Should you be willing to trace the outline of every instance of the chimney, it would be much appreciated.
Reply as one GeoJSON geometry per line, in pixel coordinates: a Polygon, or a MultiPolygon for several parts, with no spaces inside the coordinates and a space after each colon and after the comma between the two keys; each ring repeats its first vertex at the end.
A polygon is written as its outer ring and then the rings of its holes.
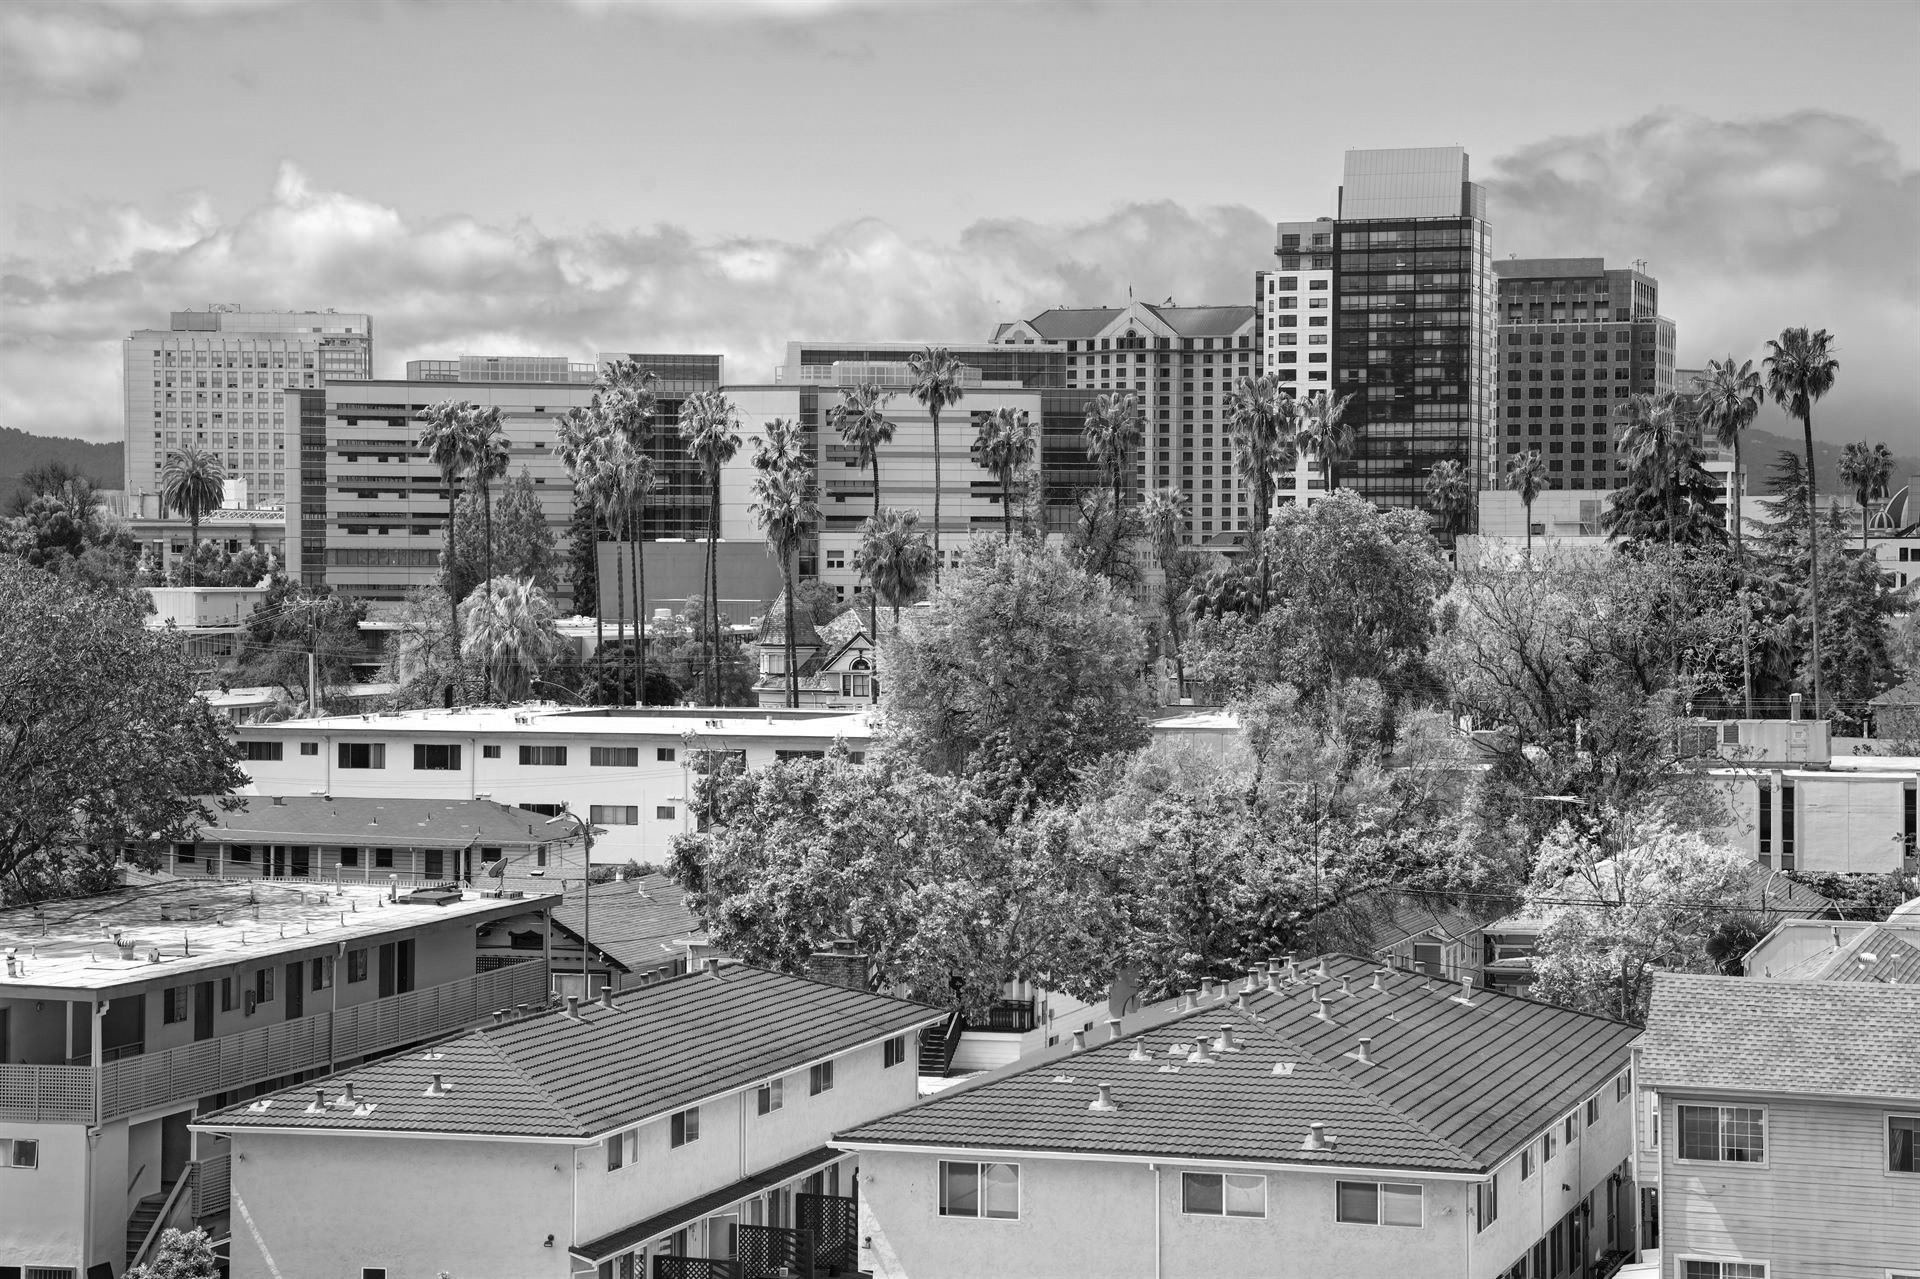
{"type": "Polygon", "coordinates": [[[868,957],[854,948],[851,942],[835,941],[827,949],[813,953],[808,957],[807,972],[809,977],[816,981],[862,992],[870,992],[868,957]]]}
{"type": "Polygon", "coordinates": [[[1106,1023],[1108,1030],[1108,1042],[1112,1042],[1121,1038],[1122,1020],[1118,1018],[1107,1018],[1106,1023]]]}
{"type": "Polygon", "coordinates": [[[1358,1048],[1353,1055],[1356,1060],[1363,1064],[1373,1064],[1369,1054],[1372,1037],[1364,1036],[1358,1038],[1358,1048]]]}
{"type": "Polygon", "coordinates": [[[709,956],[704,961],[704,970],[708,976],[718,978],[721,962],[717,956],[709,956]]]}
{"type": "Polygon", "coordinates": [[[1373,974],[1373,980],[1371,984],[1371,990],[1375,992],[1382,992],[1385,990],[1384,983],[1384,970],[1376,969],[1373,974]]]}
{"type": "Polygon", "coordinates": [[[1113,1099],[1111,1093],[1112,1085],[1108,1081],[1096,1084],[1097,1092],[1096,1098],[1088,1105],[1089,1111],[1106,1112],[1117,1111],[1120,1107],[1113,1099]]]}
{"type": "Polygon", "coordinates": [[[327,1107],[327,1101],[324,1087],[316,1088],[316,1096],[314,1104],[314,1109],[318,1111],[324,1111],[327,1107]]]}
{"type": "Polygon", "coordinates": [[[1070,1052],[1079,1053],[1085,1051],[1087,1047],[1086,1030],[1074,1030],[1072,1034],[1070,1052]]]}
{"type": "Polygon", "coordinates": [[[353,1085],[350,1081],[345,1086],[340,1101],[343,1106],[352,1107],[358,1104],[353,1085]]]}
{"type": "Polygon", "coordinates": [[[1209,978],[1202,981],[1199,991],[1199,999],[1203,1001],[1212,998],[1213,988],[1213,981],[1209,978]]]}
{"type": "Polygon", "coordinates": [[[1285,973],[1289,982],[1297,980],[1299,976],[1295,955],[1289,952],[1285,958],[1285,973]]]}
{"type": "Polygon", "coordinates": [[[1346,976],[1340,977],[1340,993],[1351,997],[1352,993],[1350,985],[1350,978],[1346,976]]]}

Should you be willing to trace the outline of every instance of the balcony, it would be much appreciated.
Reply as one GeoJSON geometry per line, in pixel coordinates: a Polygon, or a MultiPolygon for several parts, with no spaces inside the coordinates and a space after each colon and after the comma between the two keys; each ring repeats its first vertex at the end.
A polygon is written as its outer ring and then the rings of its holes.
{"type": "Polygon", "coordinates": [[[966,1019],[966,1029],[987,1032],[1024,1033],[1034,1030],[1037,1024],[1035,1003],[1032,999],[1024,1000],[1002,1000],[989,1007],[982,1017],[966,1019]]]}
{"type": "Polygon", "coordinates": [[[90,1065],[42,1066],[0,1064],[0,1120],[32,1122],[96,1122],[188,1102],[286,1074],[371,1055],[478,1024],[494,1010],[526,1003],[545,1005],[549,996],[547,965],[531,959],[455,981],[339,1009],[251,1028],[241,1033],[182,1046],[167,1051],[120,1057],[96,1069],[90,1065]]]}

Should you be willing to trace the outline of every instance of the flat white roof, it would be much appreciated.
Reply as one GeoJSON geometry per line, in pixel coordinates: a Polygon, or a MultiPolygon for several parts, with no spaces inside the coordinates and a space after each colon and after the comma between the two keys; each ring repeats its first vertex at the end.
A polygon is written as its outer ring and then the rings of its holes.
{"type": "Polygon", "coordinates": [[[698,709],[673,710],[657,715],[573,707],[552,703],[537,703],[511,707],[477,707],[336,715],[241,726],[238,731],[249,737],[308,735],[318,733],[357,733],[399,735],[485,734],[489,735],[659,737],[811,739],[826,744],[838,737],[863,740],[872,734],[866,710],[790,716],[730,708],[709,712],[698,709]]]}

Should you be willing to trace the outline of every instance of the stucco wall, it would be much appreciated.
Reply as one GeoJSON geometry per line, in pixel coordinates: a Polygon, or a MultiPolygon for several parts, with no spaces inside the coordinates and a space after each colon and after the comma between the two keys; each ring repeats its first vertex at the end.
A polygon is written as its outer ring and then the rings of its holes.
{"type": "Polygon", "coordinates": [[[0,1121],[0,1137],[39,1141],[38,1167],[34,1169],[0,1168],[0,1264],[75,1268],[76,1272],[84,1271],[82,1247],[87,1148],[82,1124],[37,1124],[0,1121]]]}

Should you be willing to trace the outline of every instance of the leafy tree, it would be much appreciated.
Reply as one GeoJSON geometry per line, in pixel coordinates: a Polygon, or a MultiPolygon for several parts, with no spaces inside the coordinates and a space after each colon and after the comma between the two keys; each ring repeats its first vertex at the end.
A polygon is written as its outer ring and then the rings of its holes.
{"type": "Polygon", "coordinates": [[[1669,544],[1704,545],[1724,538],[1724,524],[1714,504],[1720,492],[1704,469],[1698,446],[1695,413],[1690,399],[1668,392],[1657,395],[1635,394],[1616,407],[1615,414],[1623,423],[1618,448],[1630,465],[1626,484],[1616,490],[1602,521],[1612,537],[1635,541],[1663,541],[1669,544]]]}
{"type": "Polygon", "coordinates": [[[553,606],[545,593],[529,579],[494,578],[468,595],[459,608],[464,626],[460,649],[464,661],[482,672],[486,688],[508,702],[526,700],[533,683],[558,660],[565,643],[557,630],[553,606]]]}
{"type": "Polygon", "coordinates": [[[332,694],[354,682],[354,666],[367,660],[366,647],[359,634],[359,624],[366,619],[367,601],[335,593],[331,588],[311,588],[285,579],[273,585],[249,618],[238,656],[237,684],[276,687],[296,706],[310,696],[308,654],[313,654],[318,696],[323,706],[332,700],[332,694]]]}
{"type": "Polygon", "coordinates": [[[109,866],[122,846],[152,863],[170,842],[190,839],[211,816],[207,798],[229,796],[243,780],[223,721],[196,694],[195,678],[174,638],[145,628],[143,604],[127,593],[85,590],[7,557],[0,557],[0,596],[10,603],[0,614],[0,895],[12,902],[44,898],[81,870],[109,866]]]}
{"type": "Polygon", "coordinates": [[[932,526],[932,542],[934,555],[933,584],[938,587],[941,569],[942,459],[940,445],[940,424],[942,411],[960,401],[964,395],[963,377],[964,367],[945,347],[929,347],[909,358],[910,375],[913,379],[912,394],[928,411],[931,423],[934,461],[934,504],[932,526]]]}
{"type": "Polygon", "coordinates": [[[1016,478],[1037,455],[1038,438],[1027,411],[1002,406],[984,416],[980,421],[975,449],[980,465],[994,474],[999,483],[1003,516],[1003,540],[1010,540],[1013,528],[1013,506],[1016,478]]]}
{"type": "Polygon", "coordinates": [[[185,1232],[169,1227],[162,1233],[151,1260],[128,1271],[123,1279],[218,1279],[220,1269],[213,1249],[211,1237],[203,1228],[185,1232]]]}
{"type": "Polygon", "coordinates": [[[1351,455],[1355,446],[1357,427],[1345,417],[1352,398],[1351,394],[1334,399],[1326,391],[1318,391],[1306,398],[1299,407],[1296,437],[1302,449],[1318,459],[1327,492],[1331,495],[1337,488],[1337,465],[1351,455]]]}
{"type": "MultiPolygon", "coordinates": [[[[1196,664],[1203,679],[1237,691],[1268,683],[1290,683],[1309,702],[1329,700],[1348,680],[1371,679],[1403,695],[1431,687],[1423,660],[1433,625],[1432,607],[1448,576],[1424,513],[1409,509],[1383,510],[1350,493],[1334,493],[1310,504],[1281,508],[1263,539],[1272,579],[1265,611],[1256,618],[1231,613],[1204,620],[1195,627],[1196,664]]],[[[1250,590],[1223,577],[1211,585],[1225,600],[1244,599],[1250,590]]]]}
{"type": "Polygon", "coordinates": [[[709,614],[705,633],[715,642],[715,660],[708,663],[708,696],[711,704],[719,704],[718,595],[716,548],[720,518],[720,475],[737,452],[741,442],[739,413],[735,405],[716,389],[695,394],[684,401],[679,421],[679,433],[710,482],[709,523],[707,542],[706,605],[709,614]]]}
{"type": "Polygon", "coordinates": [[[1824,329],[1811,332],[1804,328],[1793,327],[1783,330],[1778,339],[1768,341],[1769,354],[1763,361],[1769,395],[1791,416],[1800,419],[1803,426],[1806,476],[1806,525],[1809,533],[1807,575],[1811,606],[1808,611],[1810,655],[1807,665],[1812,677],[1813,711],[1816,718],[1824,714],[1820,621],[1821,611],[1817,525],[1817,474],[1811,422],[1811,407],[1834,387],[1839,363],[1834,356],[1832,336],[1824,329]]]}
{"type": "Polygon", "coordinates": [[[1531,564],[1532,507],[1540,492],[1547,488],[1547,467],[1538,450],[1533,449],[1508,462],[1505,476],[1506,486],[1518,494],[1523,505],[1526,528],[1525,545],[1525,559],[1531,564]]]}
{"type": "Polygon", "coordinates": [[[167,457],[160,474],[160,501],[162,512],[173,510],[185,515],[190,523],[190,546],[197,546],[200,520],[207,511],[218,509],[224,498],[225,469],[217,454],[187,444],[167,457]]]}
{"type": "Polygon", "coordinates": [[[1132,749],[1145,741],[1141,632],[1129,602],[1106,581],[1075,568],[1060,550],[1043,544],[978,539],[925,618],[890,642],[884,702],[890,730],[933,771],[973,777],[1011,812],[1029,798],[1043,799],[1066,793],[1079,766],[1111,751],[1132,749]]]}
{"type": "Polygon", "coordinates": [[[464,665],[449,622],[449,610],[443,593],[437,585],[414,589],[390,615],[383,663],[377,675],[378,681],[396,686],[388,705],[393,709],[415,709],[452,704],[457,688],[463,701],[479,695],[481,690],[464,665]],[[471,689],[459,687],[471,681],[471,689]]]}
{"type": "Polygon", "coordinates": [[[1865,440],[1844,445],[1838,469],[1840,478],[1852,487],[1855,499],[1861,510],[1861,547],[1863,551],[1869,550],[1869,514],[1872,501],[1886,496],[1893,469],[1893,456],[1885,443],[1868,444],[1865,440]]]}
{"type": "Polygon", "coordinates": [[[1745,542],[1742,504],[1745,476],[1741,445],[1742,436],[1754,420],[1764,399],[1761,380],[1750,359],[1736,364],[1732,354],[1722,359],[1709,361],[1694,396],[1702,427],[1732,451],[1733,470],[1730,482],[1736,571],[1740,579],[1743,703],[1746,718],[1753,718],[1753,661],[1751,643],[1752,619],[1746,584],[1745,542]]]}
{"type": "Polygon", "coordinates": [[[17,478],[15,490],[8,496],[4,510],[6,516],[18,516],[24,514],[29,503],[36,497],[56,497],[75,510],[93,511],[103,504],[102,487],[95,477],[63,461],[52,460],[27,467],[17,478]]]}
{"type": "Polygon", "coordinates": [[[814,493],[814,475],[799,422],[776,417],[766,424],[764,435],[753,439],[752,515],[760,525],[769,550],[780,563],[783,581],[785,665],[788,707],[799,708],[795,624],[798,552],[807,534],[820,515],[814,493]]]}
{"type": "Polygon", "coordinates": [[[1618,850],[1608,857],[1597,844],[1563,827],[1543,842],[1525,909],[1549,919],[1538,940],[1531,993],[1538,999],[1643,1025],[1654,971],[1716,972],[1720,965],[1708,950],[1719,929],[1738,913],[1732,904],[1752,863],[1749,856],[1699,834],[1656,823],[1634,822],[1618,850]]]}
{"type": "Polygon", "coordinates": [[[270,583],[285,578],[284,563],[268,548],[252,544],[232,554],[212,540],[200,542],[176,576],[180,586],[196,582],[219,587],[253,587],[265,581],[270,583]]]}
{"type": "Polygon", "coordinates": [[[1450,544],[1471,510],[1473,494],[1471,482],[1462,463],[1454,459],[1444,459],[1430,466],[1424,488],[1427,500],[1439,518],[1442,541],[1450,544]]]}
{"type": "Polygon", "coordinates": [[[478,584],[490,580],[485,569],[491,562],[495,577],[531,580],[551,597],[558,589],[558,556],[555,539],[540,501],[540,491],[525,467],[502,485],[496,502],[477,483],[459,495],[455,558],[455,587],[463,600],[478,584]],[[485,508],[490,500],[492,508],[490,519],[485,508]],[[486,543],[491,530],[491,547],[486,543]]]}

